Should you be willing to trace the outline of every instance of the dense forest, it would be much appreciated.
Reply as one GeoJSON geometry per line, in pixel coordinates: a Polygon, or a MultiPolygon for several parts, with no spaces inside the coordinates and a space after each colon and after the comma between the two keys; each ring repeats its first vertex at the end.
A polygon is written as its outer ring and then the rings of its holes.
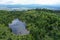
{"type": "Polygon", "coordinates": [[[53,10],[43,9],[34,9],[25,11],[24,10],[22,11],[12,11],[0,10],[0,40],[60,40],[60,18],[59,14],[60,16],[60,11],[53,10]],[[14,32],[13,34],[11,29],[10,29],[8,24],[12,22],[12,20],[16,19],[14,18],[17,18],[23,22],[25,22],[27,24],[26,27],[30,32],[30,34],[21,36],[22,35],[15,35],[14,32]]]}

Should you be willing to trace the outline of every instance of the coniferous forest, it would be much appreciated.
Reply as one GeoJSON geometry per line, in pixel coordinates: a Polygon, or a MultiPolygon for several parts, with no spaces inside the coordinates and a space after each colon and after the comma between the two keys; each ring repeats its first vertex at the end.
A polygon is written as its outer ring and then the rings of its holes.
{"type": "Polygon", "coordinates": [[[60,40],[60,11],[58,10],[59,11],[54,10],[42,9],[31,9],[33,10],[29,10],[25,11],[26,10],[20,11],[12,11],[0,10],[0,40],[60,40]],[[27,23],[26,24],[27,31],[28,29],[30,32],[30,34],[26,35],[21,35],[23,36],[19,35],[15,35],[14,32],[13,34],[11,29],[10,29],[8,24],[12,22],[12,20],[16,19],[14,18],[17,18],[23,22],[27,23]]]}

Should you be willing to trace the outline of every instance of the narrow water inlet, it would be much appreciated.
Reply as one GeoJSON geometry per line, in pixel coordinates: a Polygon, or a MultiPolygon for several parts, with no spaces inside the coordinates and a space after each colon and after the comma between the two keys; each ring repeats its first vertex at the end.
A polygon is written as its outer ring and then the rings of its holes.
{"type": "Polygon", "coordinates": [[[23,22],[18,19],[14,19],[10,25],[9,23],[9,28],[11,29],[14,34],[26,35],[30,33],[29,32],[26,28],[26,23],[23,22]]]}

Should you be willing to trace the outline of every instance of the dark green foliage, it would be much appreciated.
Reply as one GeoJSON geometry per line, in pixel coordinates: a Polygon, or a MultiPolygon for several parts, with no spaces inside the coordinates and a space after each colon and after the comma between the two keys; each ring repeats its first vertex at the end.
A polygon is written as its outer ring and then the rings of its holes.
{"type": "Polygon", "coordinates": [[[42,9],[44,10],[40,9],[42,10],[37,9],[35,10],[21,11],[5,11],[1,10],[0,13],[0,40],[60,40],[60,17],[58,15],[55,15],[58,14],[56,11],[56,14],[55,14],[55,12],[51,10],[42,9]],[[11,29],[9,28],[8,24],[12,22],[13,18],[14,19],[17,18],[18,18],[22,21],[26,22],[27,26],[26,24],[27,29],[31,32],[30,33],[29,35],[25,35],[21,36],[22,35],[17,35],[13,34],[11,29]]]}

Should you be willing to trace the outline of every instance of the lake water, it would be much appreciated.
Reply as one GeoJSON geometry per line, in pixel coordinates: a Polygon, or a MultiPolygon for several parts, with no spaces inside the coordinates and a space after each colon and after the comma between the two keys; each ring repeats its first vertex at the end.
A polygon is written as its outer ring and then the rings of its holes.
{"type": "Polygon", "coordinates": [[[12,32],[15,34],[25,35],[29,34],[29,32],[26,28],[26,23],[23,22],[18,19],[14,19],[10,25],[9,23],[9,28],[11,28],[12,32]]]}

